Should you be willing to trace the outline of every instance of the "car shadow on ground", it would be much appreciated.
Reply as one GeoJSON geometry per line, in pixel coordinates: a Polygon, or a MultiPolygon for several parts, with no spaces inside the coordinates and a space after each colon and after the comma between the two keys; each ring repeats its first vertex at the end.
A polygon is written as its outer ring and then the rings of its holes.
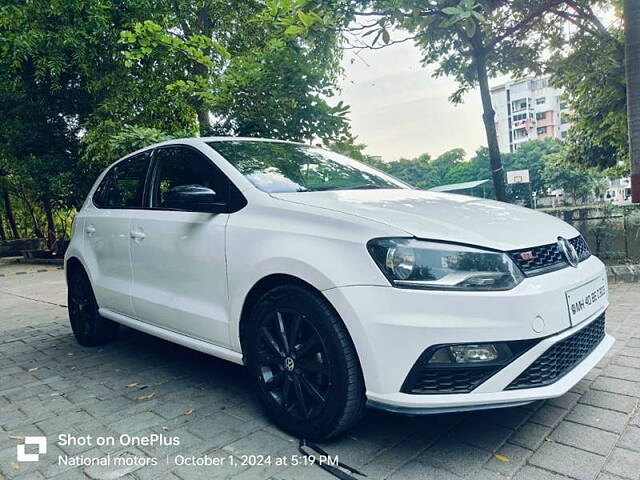
{"type": "MultiPolygon", "coordinates": [[[[179,396],[188,403],[191,398],[200,416],[215,415],[220,409],[247,422],[257,430],[263,429],[292,441],[293,439],[273,425],[265,416],[248,380],[248,371],[243,367],[128,328],[122,328],[114,344],[102,348],[105,354],[111,354],[121,364],[136,366],[140,372],[137,383],[146,386],[145,391],[155,394],[156,409],[165,418],[172,420],[162,407],[162,402],[173,402],[176,397],[173,383],[182,386],[179,396]],[[149,383],[145,378],[145,369],[150,374],[149,383]]],[[[495,452],[511,431],[517,429],[543,402],[521,407],[471,412],[413,416],[390,413],[368,407],[364,418],[356,427],[341,437],[321,445],[330,453],[339,455],[346,462],[365,470],[368,464],[384,451],[393,450],[393,456],[404,457],[416,456],[438,441],[438,449],[454,448],[458,445],[465,445],[488,452],[495,452]]]]}

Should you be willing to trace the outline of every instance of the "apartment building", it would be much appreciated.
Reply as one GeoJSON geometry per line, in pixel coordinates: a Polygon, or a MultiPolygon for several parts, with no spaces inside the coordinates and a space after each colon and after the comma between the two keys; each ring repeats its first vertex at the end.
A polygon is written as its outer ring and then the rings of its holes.
{"type": "Polygon", "coordinates": [[[561,99],[563,90],[549,86],[548,77],[534,78],[532,77],[506,83],[492,88],[491,93],[493,106],[496,113],[495,120],[500,152],[515,152],[521,144],[527,140],[551,138],[565,138],[569,127],[567,119],[568,105],[561,99]]]}

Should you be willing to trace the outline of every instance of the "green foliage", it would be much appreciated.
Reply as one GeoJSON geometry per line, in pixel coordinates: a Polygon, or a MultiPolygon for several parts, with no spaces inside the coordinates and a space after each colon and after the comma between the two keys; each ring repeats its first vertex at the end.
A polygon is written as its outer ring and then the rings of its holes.
{"type": "Polygon", "coordinates": [[[17,206],[16,219],[33,221],[33,232],[39,232],[38,219],[45,209],[50,232],[55,229],[52,210],[68,212],[70,207],[79,206],[99,171],[122,155],[146,145],[177,136],[191,136],[212,131],[209,121],[216,120],[215,130],[220,133],[271,136],[300,140],[338,140],[348,137],[347,105],[330,103],[339,69],[338,33],[327,28],[331,17],[317,3],[282,0],[265,6],[260,0],[178,2],[137,0],[34,0],[30,1],[6,0],[0,8],[0,129],[0,177],[9,187],[11,201],[17,206]],[[267,11],[277,5],[274,19],[267,11]]]}
{"type": "MultiPolygon", "coordinates": [[[[504,163],[506,170],[528,169],[530,173],[531,185],[511,185],[507,193],[509,200],[530,205],[532,192],[536,192],[539,197],[544,196],[551,190],[562,188],[577,201],[586,199],[593,193],[598,198],[606,192],[607,185],[606,176],[594,169],[584,170],[566,161],[565,143],[555,139],[529,141],[522,144],[516,152],[504,155],[504,163]]],[[[365,146],[351,141],[331,145],[333,150],[372,165],[420,189],[428,189],[443,185],[491,179],[491,169],[487,147],[480,147],[468,161],[463,149],[458,148],[447,151],[434,159],[426,153],[414,158],[388,162],[364,154],[365,146]]],[[[490,196],[494,193],[490,188],[486,193],[490,196]]]]}
{"type": "Polygon", "coordinates": [[[516,152],[506,155],[504,161],[506,171],[515,170],[528,169],[530,174],[531,186],[531,190],[535,192],[539,195],[544,195],[546,191],[550,187],[545,180],[544,171],[547,167],[547,159],[549,155],[561,153],[564,149],[564,145],[561,141],[551,138],[551,139],[527,141],[520,145],[516,152]]]}
{"type": "Polygon", "coordinates": [[[254,53],[239,56],[232,61],[224,76],[224,81],[212,109],[218,120],[213,129],[213,133],[268,137],[310,142],[316,139],[335,141],[349,136],[349,126],[347,118],[349,107],[341,102],[331,105],[328,101],[335,93],[336,52],[335,39],[335,38],[318,39],[312,46],[302,46],[297,42],[287,40],[275,48],[266,48],[258,56],[254,53]]]}
{"type": "Polygon", "coordinates": [[[458,82],[458,89],[451,95],[451,100],[456,103],[461,102],[464,94],[478,84],[479,56],[483,57],[489,77],[510,73],[518,75],[526,71],[538,71],[546,47],[563,43],[564,37],[564,23],[558,14],[574,13],[578,6],[584,16],[577,15],[580,22],[588,22],[589,1],[583,0],[572,2],[541,0],[513,0],[501,2],[470,0],[440,0],[436,2],[424,2],[417,0],[378,0],[365,3],[381,15],[380,22],[364,34],[380,38],[380,32],[399,27],[415,35],[415,41],[423,52],[423,63],[436,65],[436,76],[451,76],[458,82]]]}
{"type": "Polygon", "coordinates": [[[604,168],[628,164],[628,136],[626,106],[626,88],[624,58],[624,33],[621,28],[611,27],[610,32],[594,34],[584,32],[576,35],[572,44],[573,48],[569,55],[558,55],[549,63],[553,74],[552,79],[556,85],[564,87],[572,112],[570,116],[572,124],[568,137],[568,160],[580,165],[604,168]]]}
{"type": "Polygon", "coordinates": [[[214,72],[220,72],[231,55],[223,45],[213,39],[211,31],[205,31],[205,27],[195,33],[183,32],[179,36],[171,26],[166,30],[156,22],[149,20],[133,24],[133,29],[121,32],[120,42],[129,48],[124,51],[125,65],[130,68],[134,66],[145,67],[145,60],[153,61],[161,57],[163,63],[169,63],[173,76],[165,85],[166,90],[184,98],[195,100],[194,106],[203,104],[208,105],[212,104],[215,99],[216,82],[213,76],[214,72]]]}
{"type": "Polygon", "coordinates": [[[89,183],[84,188],[89,188],[93,181],[102,170],[118,159],[132,152],[150,145],[175,138],[192,136],[193,132],[184,131],[170,134],[154,128],[126,125],[122,127],[115,123],[110,124],[106,122],[99,128],[93,129],[83,137],[84,151],[84,156],[80,166],[83,171],[83,176],[89,179],[89,183]],[[107,133],[108,125],[112,127],[107,133]]]}
{"type": "Polygon", "coordinates": [[[549,154],[546,158],[546,165],[542,175],[549,188],[555,189],[560,188],[573,199],[574,205],[579,201],[586,202],[595,190],[601,194],[605,186],[603,175],[595,170],[589,170],[579,169],[574,165],[567,161],[566,152],[549,154]]]}

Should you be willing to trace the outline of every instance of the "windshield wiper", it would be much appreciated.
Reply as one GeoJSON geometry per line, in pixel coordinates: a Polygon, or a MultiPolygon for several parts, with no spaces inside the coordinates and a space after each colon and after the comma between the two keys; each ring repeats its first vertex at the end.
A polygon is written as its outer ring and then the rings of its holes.
{"type": "Polygon", "coordinates": [[[372,184],[362,184],[364,185],[348,186],[341,186],[319,187],[311,189],[299,190],[297,191],[309,192],[320,191],[343,190],[357,190],[376,189],[380,189],[391,188],[389,187],[372,184]]]}

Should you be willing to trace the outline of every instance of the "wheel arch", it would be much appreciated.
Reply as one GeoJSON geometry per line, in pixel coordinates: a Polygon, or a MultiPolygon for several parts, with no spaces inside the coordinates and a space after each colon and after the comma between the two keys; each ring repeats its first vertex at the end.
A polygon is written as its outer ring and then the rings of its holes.
{"type": "Polygon", "coordinates": [[[244,360],[246,352],[245,344],[247,328],[249,324],[251,311],[263,295],[270,290],[279,286],[290,285],[294,285],[305,289],[319,295],[333,311],[340,320],[344,326],[351,342],[355,346],[348,327],[337,310],[333,305],[319,289],[301,278],[288,274],[277,273],[268,275],[262,278],[254,284],[245,297],[241,311],[239,321],[239,327],[238,331],[241,348],[244,360]]]}
{"type": "Polygon", "coordinates": [[[75,256],[71,256],[66,260],[65,265],[65,276],[68,286],[71,276],[78,272],[82,271],[89,276],[89,274],[85,266],[79,258],[75,256]]]}

